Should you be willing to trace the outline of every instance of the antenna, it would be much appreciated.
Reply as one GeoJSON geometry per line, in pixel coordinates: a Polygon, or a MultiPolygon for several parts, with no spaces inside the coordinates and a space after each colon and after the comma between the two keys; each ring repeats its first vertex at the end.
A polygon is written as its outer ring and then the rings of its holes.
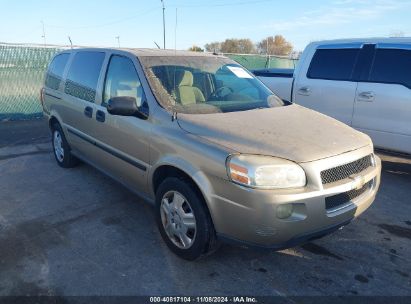
{"type": "Polygon", "coordinates": [[[120,36],[116,36],[115,39],[117,40],[118,44],[118,48],[120,48],[120,36]]]}
{"type": "Polygon", "coordinates": [[[46,41],[45,26],[43,20],[41,20],[42,26],[42,31],[43,35],[41,36],[44,40],[44,46],[46,46],[46,41]]]}
{"type": "Polygon", "coordinates": [[[154,41],[155,45],[159,48],[157,49],[161,49],[161,47],[154,41]]]}
{"type": "Polygon", "coordinates": [[[68,36],[68,39],[70,43],[71,47],[72,50],[73,48],[73,44],[70,36],[68,36]]]}
{"type": "MultiPolygon", "coordinates": [[[[177,13],[177,9],[176,7],[175,22],[175,37],[174,56],[178,55],[177,54],[176,50],[177,32],[177,23],[178,17],[177,13]]],[[[173,77],[174,83],[174,91],[176,91],[176,66],[174,66],[174,73],[173,77]]],[[[177,112],[175,108],[173,106],[172,121],[173,121],[177,119],[177,112]]]]}

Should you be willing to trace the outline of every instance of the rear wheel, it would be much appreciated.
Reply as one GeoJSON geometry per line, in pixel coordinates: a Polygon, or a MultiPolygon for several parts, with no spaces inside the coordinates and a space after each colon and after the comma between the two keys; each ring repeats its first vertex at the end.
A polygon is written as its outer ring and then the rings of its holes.
{"type": "Polygon", "coordinates": [[[159,229],[163,239],[171,250],[180,257],[187,260],[194,260],[214,251],[217,243],[214,228],[209,214],[201,195],[194,190],[192,185],[188,182],[174,177],[171,177],[164,180],[159,187],[156,194],[156,218],[159,229]]]}
{"type": "Polygon", "coordinates": [[[65,137],[61,127],[58,123],[54,123],[51,128],[52,136],[52,142],[54,155],[58,165],[64,168],[69,168],[73,167],[78,164],[78,159],[71,154],[70,147],[65,137]]]}

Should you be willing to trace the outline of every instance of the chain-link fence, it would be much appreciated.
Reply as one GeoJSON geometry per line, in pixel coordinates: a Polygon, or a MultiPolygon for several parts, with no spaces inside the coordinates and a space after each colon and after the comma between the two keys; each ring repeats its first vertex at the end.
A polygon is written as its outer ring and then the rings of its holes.
{"type": "Polygon", "coordinates": [[[0,120],[12,120],[38,118],[42,116],[42,110],[39,101],[39,97],[45,71],[52,56],[62,48],[58,47],[47,47],[24,45],[0,44],[0,120]]]}
{"type": "Polygon", "coordinates": [[[250,70],[258,69],[271,68],[279,68],[294,69],[298,61],[297,59],[291,59],[286,57],[261,55],[251,54],[223,54],[226,56],[234,60],[250,70]]]}
{"type": "MultiPolygon", "coordinates": [[[[49,62],[53,55],[67,47],[59,46],[24,45],[0,43],[0,120],[17,120],[38,118],[42,116],[42,110],[39,100],[40,90],[43,83],[44,75],[49,62]]],[[[295,61],[290,59],[270,56],[226,54],[229,57],[238,62],[250,70],[254,69],[274,67],[279,68],[294,68],[295,61]]]]}

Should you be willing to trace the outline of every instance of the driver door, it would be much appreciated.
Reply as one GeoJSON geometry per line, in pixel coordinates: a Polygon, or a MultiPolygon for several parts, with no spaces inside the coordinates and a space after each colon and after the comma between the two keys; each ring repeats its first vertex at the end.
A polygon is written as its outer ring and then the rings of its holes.
{"type": "Polygon", "coordinates": [[[147,192],[147,174],[149,163],[149,145],[150,121],[131,116],[122,116],[112,115],[107,112],[106,106],[109,99],[113,97],[124,96],[135,97],[139,107],[145,104],[145,95],[132,59],[123,55],[112,54],[107,67],[106,75],[104,81],[102,99],[101,104],[96,106],[96,116],[95,127],[93,131],[96,142],[100,147],[99,166],[131,188],[136,189],[141,192],[147,192]]]}

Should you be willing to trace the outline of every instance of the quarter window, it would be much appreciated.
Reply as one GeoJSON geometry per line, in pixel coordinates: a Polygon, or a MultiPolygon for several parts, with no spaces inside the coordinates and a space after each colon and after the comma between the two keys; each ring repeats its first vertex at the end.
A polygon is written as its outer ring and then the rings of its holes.
{"type": "Polygon", "coordinates": [[[144,93],[141,84],[140,80],[134,66],[134,63],[129,58],[117,55],[113,55],[110,60],[107,72],[105,81],[103,101],[102,105],[106,106],[109,99],[113,97],[123,96],[132,97],[136,98],[136,102],[138,107],[142,105],[144,93]]]}
{"type": "Polygon", "coordinates": [[[63,76],[64,70],[68,61],[70,54],[66,53],[55,56],[51,63],[47,72],[45,82],[45,86],[51,89],[58,90],[63,76]]]}
{"type": "Polygon", "coordinates": [[[65,93],[90,102],[94,102],[96,94],[96,90],[99,77],[103,61],[105,57],[105,53],[101,52],[90,52],[80,52],[76,53],[68,73],[65,85],[65,93]]]}
{"type": "Polygon", "coordinates": [[[384,83],[389,83],[400,84],[405,86],[411,89],[411,51],[407,50],[393,49],[377,49],[375,55],[373,65],[370,74],[369,81],[373,82],[384,83]]]}
{"type": "Polygon", "coordinates": [[[307,75],[308,78],[317,79],[334,80],[347,81],[351,81],[353,72],[355,66],[360,49],[318,49],[315,53],[310,65],[307,75]]]}

